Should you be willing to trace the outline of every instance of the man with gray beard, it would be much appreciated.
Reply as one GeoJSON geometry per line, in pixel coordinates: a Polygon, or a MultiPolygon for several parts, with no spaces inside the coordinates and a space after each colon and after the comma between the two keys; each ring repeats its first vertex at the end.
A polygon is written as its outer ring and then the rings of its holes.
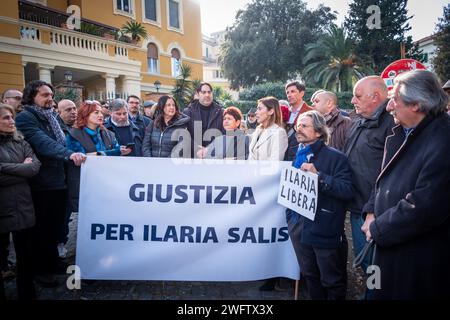
{"type": "Polygon", "coordinates": [[[128,113],[128,106],[126,101],[122,99],[116,99],[110,102],[109,107],[111,115],[108,119],[105,124],[105,128],[114,132],[120,146],[129,146],[133,151],[127,156],[133,156],[138,157],[142,156],[142,145],[143,137],[138,127],[133,123],[129,120],[128,113]]]}

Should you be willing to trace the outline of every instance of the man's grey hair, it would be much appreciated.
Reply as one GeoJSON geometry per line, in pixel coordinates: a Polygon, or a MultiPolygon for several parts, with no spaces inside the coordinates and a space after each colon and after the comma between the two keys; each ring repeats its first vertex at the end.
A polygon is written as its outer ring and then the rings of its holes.
{"type": "Polygon", "coordinates": [[[399,96],[407,105],[418,104],[419,106],[419,111],[424,113],[427,115],[433,115],[435,116],[445,112],[447,107],[448,100],[448,96],[443,89],[436,75],[428,70],[414,70],[404,73],[403,73],[396,77],[394,82],[398,87],[399,96]]]}
{"type": "Polygon", "coordinates": [[[328,145],[330,140],[330,131],[326,123],[325,117],[319,112],[315,110],[311,110],[313,111],[308,111],[304,113],[300,114],[297,121],[305,117],[310,117],[312,120],[313,127],[315,131],[321,135],[321,139],[323,140],[326,145],[328,145]]]}
{"type": "Polygon", "coordinates": [[[125,108],[128,112],[128,106],[127,102],[123,99],[122,99],[118,98],[120,99],[115,99],[110,102],[109,104],[109,108],[111,112],[115,112],[123,108],[125,108]]]}

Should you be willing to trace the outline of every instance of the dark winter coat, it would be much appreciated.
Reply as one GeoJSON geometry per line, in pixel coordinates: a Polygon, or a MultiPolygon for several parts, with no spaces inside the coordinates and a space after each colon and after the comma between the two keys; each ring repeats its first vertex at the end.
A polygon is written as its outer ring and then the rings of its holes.
{"type": "MultiPolygon", "coordinates": [[[[130,125],[129,127],[131,131],[132,141],[135,145],[133,149],[135,151],[128,155],[128,156],[132,156],[141,157],[142,155],[142,149],[143,139],[144,137],[140,130],[134,123],[130,121],[130,125]]],[[[111,118],[110,116],[107,121],[104,123],[104,127],[114,133],[119,145],[125,145],[127,144],[120,140],[120,136],[117,132],[117,127],[112,123],[111,118]]]]}
{"type": "MultiPolygon", "coordinates": [[[[183,137],[188,135],[187,129],[189,121],[189,117],[181,113],[178,118],[170,122],[168,126],[163,130],[155,126],[155,121],[152,119],[147,127],[142,149],[144,157],[162,157],[166,158],[171,157],[172,150],[180,143],[183,143],[183,137]]],[[[183,147],[183,150],[189,150],[190,145],[183,147]]],[[[183,156],[183,153],[176,152],[176,155],[183,156]]]]}
{"type": "Polygon", "coordinates": [[[28,179],[37,174],[41,164],[33,152],[30,146],[23,138],[0,134],[0,233],[5,233],[24,229],[32,227],[35,223],[34,209],[28,179]],[[23,162],[28,156],[33,159],[32,163],[24,164],[23,162]]]}
{"type": "Polygon", "coordinates": [[[401,125],[393,129],[394,134],[387,138],[382,170],[376,181],[376,188],[367,207],[374,212],[376,219],[370,226],[371,235],[377,245],[374,264],[380,267],[381,275],[381,289],[374,290],[373,299],[414,299],[431,298],[450,299],[450,293],[450,148],[450,118],[445,113],[437,117],[428,116],[411,132],[407,139],[401,125]]]}
{"type": "Polygon", "coordinates": [[[144,137],[146,129],[149,124],[151,119],[150,118],[140,114],[139,112],[134,120],[131,120],[131,116],[129,114],[129,121],[131,122],[139,129],[139,133],[142,138],[144,137]]]}
{"type": "MultiPolygon", "coordinates": [[[[183,110],[183,112],[185,115],[189,116],[190,120],[188,124],[188,130],[191,136],[191,141],[192,149],[191,147],[192,157],[196,157],[197,146],[201,145],[205,147],[212,141],[208,140],[203,140],[203,136],[204,132],[202,132],[202,137],[194,136],[194,123],[197,122],[202,123],[201,113],[200,108],[200,102],[196,100],[183,110]]],[[[225,131],[223,127],[223,113],[224,109],[216,102],[214,100],[210,107],[211,109],[208,123],[205,130],[213,129],[217,129],[223,134],[225,134],[225,131]]],[[[202,128],[202,126],[199,127],[202,128]]]]}
{"type": "Polygon", "coordinates": [[[313,156],[310,161],[319,173],[318,182],[318,204],[314,222],[298,214],[289,209],[286,210],[288,224],[301,223],[300,242],[318,248],[337,248],[341,245],[347,202],[354,196],[354,190],[352,180],[352,174],[345,155],[337,150],[326,146],[321,139],[311,145],[313,156]]]}
{"type": "Polygon", "coordinates": [[[26,141],[30,144],[34,152],[41,163],[41,167],[39,173],[32,178],[30,184],[31,188],[37,190],[60,190],[66,188],[65,178],[64,161],[68,161],[73,152],[57,141],[49,122],[45,117],[34,110],[30,106],[25,106],[24,110],[17,115],[16,120],[16,127],[24,136],[26,141]]]}
{"type": "Polygon", "coordinates": [[[355,197],[349,204],[349,210],[353,212],[362,213],[364,204],[368,201],[378,175],[381,170],[381,166],[383,157],[383,153],[386,137],[392,133],[392,129],[395,124],[392,116],[386,110],[387,101],[376,110],[374,115],[370,119],[360,118],[354,122],[349,132],[349,135],[344,148],[344,152],[347,157],[352,170],[355,188],[355,197]]]}
{"type": "MultiPolygon", "coordinates": [[[[92,136],[83,129],[75,128],[71,128],[66,139],[68,146],[72,145],[75,152],[89,153],[97,152],[96,145],[94,144],[92,136]]],[[[67,166],[67,179],[69,203],[72,212],[78,212],[81,168],[70,161],[67,166]]],[[[106,129],[104,130],[100,130],[100,134],[106,149],[107,150],[102,152],[103,155],[120,155],[114,133],[106,129]]]]}

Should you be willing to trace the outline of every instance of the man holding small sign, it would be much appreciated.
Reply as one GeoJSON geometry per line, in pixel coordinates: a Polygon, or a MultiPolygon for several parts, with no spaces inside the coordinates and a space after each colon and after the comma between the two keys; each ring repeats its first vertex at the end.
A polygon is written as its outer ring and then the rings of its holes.
{"type": "Polygon", "coordinates": [[[346,202],[353,197],[352,174],[345,155],[337,150],[327,146],[330,136],[324,117],[318,111],[309,111],[300,115],[295,126],[297,140],[300,144],[294,160],[292,166],[300,170],[289,168],[282,170],[278,202],[287,207],[287,219],[289,234],[295,250],[302,274],[305,278],[311,299],[330,300],[345,299],[346,291],[346,271],[342,267],[342,237],[344,226],[346,202]]]}

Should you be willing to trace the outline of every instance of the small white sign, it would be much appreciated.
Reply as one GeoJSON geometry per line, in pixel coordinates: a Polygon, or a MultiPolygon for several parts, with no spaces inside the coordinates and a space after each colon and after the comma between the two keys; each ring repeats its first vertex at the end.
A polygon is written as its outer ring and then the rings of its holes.
{"type": "Polygon", "coordinates": [[[280,182],[278,196],[278,203],[285,207],[290,209],[311,220],[314,221],[317,206],[318,186],[318,175],[310,172],[303,171],[294,167],[289,163],[283,162],[281,169],[280,182]]]}

